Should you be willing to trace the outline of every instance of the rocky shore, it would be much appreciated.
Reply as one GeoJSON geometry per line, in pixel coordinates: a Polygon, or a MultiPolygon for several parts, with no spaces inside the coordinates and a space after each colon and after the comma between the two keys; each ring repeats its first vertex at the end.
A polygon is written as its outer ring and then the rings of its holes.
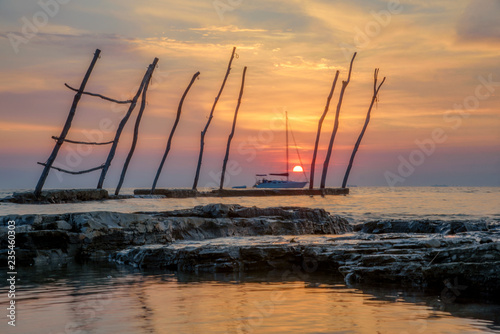
{"type": "Polygon", "coordinates": [[[128,214],[108,212],[98,212],[52,215],[29,215],[0,217],[1,263],[6,263],[7,227],[9,219],[16,221],[16,253],[18,265],[62,265],[75,261],[110,261],[142,268],[159,268],[196,273],[264,271],[269,270],[303,270],[307,272],[318,271],[342,277],[348,284],[396,284],[405,286],[435,288],[449,287],[458,293],[479,293],[492,298],[500,298],[500,223],[480,221],[373,221],[351,225],[342,217],[331,215],[321,209],[291,208],[251,208],[234,205],[212,204],[179,211],[128,214]]]}
{"type": "Polygon", "coordinates": [[[21,192],[15,192],[10,196],[4,198],[0,198],[0,202],[7,202],[19,204],[51,204],[74,203],[89,201],[97,201],[119,199],[124,199],[136,197],[175,198],[217,197],[255,197],[278,196],[317,196],[340,195],[349,195],[349,188],[305,189],[251,189],[216,189],[209,191],[201,191],[189,189],[156,189],[152,195],[150,189],[134,189],[134,195],[110,195],[107,190],[101,189],[61,189],[45,190],[41,192],[40,196],[36,197],[33,191],[21,192]]]}
{"type": "Polygon", "coordinates": [[[72,203],[88,201],[94,201],[110,199],[108,191],[103,189],[65,189],[63,190],[44,190],[39,197],[36,197],[32,191],[28,192],[14,192],[11,196],[0,199],[0,202],[8,202],[20,204],[49,204],[72,203]]]}
{"type": "Polygon", "coordinates": [[[17,262],[21,264],[38,265],[66,263],[75,259],[80,260],[90,259],[98,261],[105,260],[116,252],[134,246],[157,244],[170,244],[183,240],[202,240],[236,236],[335,234],[351,231],[352,227],[343,218],[331,215],[321,209],[287,208],[249,208],[233,205],[212,204],[191,209],[166,212],[142,213],[91,212],[48,215],[15,215],[0,217],[0,235],[1,245],[0,256],[6,257],[8,221],[12,220],[16,222],[16,248],[17,262]]]}

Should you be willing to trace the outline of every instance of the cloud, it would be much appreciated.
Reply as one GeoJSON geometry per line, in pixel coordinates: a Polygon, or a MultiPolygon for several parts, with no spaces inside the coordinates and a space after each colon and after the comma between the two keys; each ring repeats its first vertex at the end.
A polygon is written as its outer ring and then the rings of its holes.
{"type": "Polygon", "coordinates": [[[341,67],[335,65],[330,59],[322,58],[318,61],[312,61],[304,59],[304,57],[300,56],[296,56],[291,59],[284,62],[275,63],[274,67],[302,70],[306,69],[309,70],[316,70],[341,69],[341,67]]]}
{"type": "MultiPolygon", "coordinates": [[[[20,31],[21,24],[17,18],[32,15],[37,9],[36,1],[29,9],[25,3],[12,2],[9,6],[9,17],[0,22],[0,40],[6,47],[0,48],[0,114],[4,145],[0,152],[31,154],[42,152],[41,160],[46,158],[53,144],[50,136],[58,133],[67,114],[74,93],[64,88],[63,82],[78,86],[96,47],[103,50],[86,90],[126,100],[135,92],[148,64],[156,57],[161,58],[148,93],[148,105],[141,126],[136,161],[141,156],[160,158],[181,96],[192,75],[199,70],[201,75],[189,94],[185,104],[169,166],[190,180],[194,170],[183,170],[183,166],[195,167],[199,145],[199,136],[223,77],[232,47],[236,45],[238,54],[207,137],[207,151],[203,175],[210,168],[219,168],[234,113],[243,66],[248,66],[247,79],[234,144],[252,146],[264,132],[273,138],[260,144],[254,163],[245,163],[248,174],[283,156],[284,126],[271,127],[271,119],[283,119],[279,111],[289,110],[289,118],[304,157],[310,153],[317,127],[336,69],[341,70],[340,81],[345,79],[352,52],[358,51],[352,79],[345,98],[341,115],[341,127],[335,145],[339,159],[346,162],[364,121],[372,92],[374,67],[380,67],[381,75],[387,77],[365,141],[367,155],[375,150],[386,156],[414,148],[414,140],[427,138],[434,127],[448,127],[441,114],[474,93],[478,76],[492,74],[495,81],[500,81],[497,47],[488,41],[498,40],[498,2],[479,0],[461,2],[454,0],[400,0],[404,10],[382,25],[384,18],[373,14],[387,11],[390,0],[354,0],[350,2],[337,0],[245,1],[224,13],[224,20],[220,19],[212,1],[202,2],[193,0],[142,2],[122,0],[89,1],[72,2],[27,44],[22,44],[18,56],[10,49],[7,33],[20,31]],[[360,33],[369,34],[369,42],[358,45],[355,40],[360,33]],[[345,55],[340,46],[346,44],[354,46],[345,55]],[[378,23],[381,27],[377,33],[366,31],[378,23]],[[14,132],[27,134],[20,143],[14,132]],[[484,41],[480,48],[469,41],[484,41]]],[[[498,88],[497,92],[467,119],[462,128],[452,134],[446,146],[453,148],[468,145],[473,152],[498,138],[498,88]]],[[[70,137],[83,140],[83,129],[96,129],[103,118],[110,118],[116,126],[123,116],[110,103],[85,96],[80,103],[70,137]]],[[[319,144],[323,153],[328,143],[341,84],[339,80],[319,144]]],[[[117,157],[126,155],[134,122],[132,118],[125,129],[117,157]]],[[[232,159],[247,159],[245,154],[232,153],[232,159]]]]}
{"type": "Polygon", "coordinates": [[[198,31],[219,32],[265,32],[268,30],[264,29],[258,29],[238,28],[237,26],[231,25],[227,25],[229,26],[213,26],[201,28],[191,28],[188,30],[198,31]]]}
{"type": "Polygon", "coordinates": [[[24,123],[14,122],[7,122],[3,121],[0,125],[0,130],[3,132],[14,132],[18,133],[27,132],[32,132],[43,131],[41,132],[51,131],[56,132],[60,130],[58,126],[38,124],[30,124],[23,122],[24,123]]]}
{"type": "Polygon", "coordinates": [[[456,28],[459,39],[463,41],[472,42],[491,42],[500,43],[500,1],[496,0],[472,0],[466,8],[459,20],[456,28]]]}

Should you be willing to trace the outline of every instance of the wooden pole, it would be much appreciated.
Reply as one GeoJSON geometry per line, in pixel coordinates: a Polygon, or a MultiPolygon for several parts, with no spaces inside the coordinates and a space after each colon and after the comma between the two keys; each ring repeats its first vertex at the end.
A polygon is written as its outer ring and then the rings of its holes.
{"type": "Polygon", "coordinates": [[[320,189],[324,189],[325,187],[327,173],[333,147],[335,137],[338,130],[340,112],[343,100],[344,95],[347,87],[350,81],[352,71],[353,63],[357,53],[355,52],[352,58],[348,75],[348,80],[341,82],[343,83],[342,88],[340,94],[335,117],[334,127],[332,133],[326,157],[324,162],[322,176],[321,180],[320,189]]]}
{"type": "Polygon", "coordinates": [[[101,173],[99,181],[96,189],[102,189],[105,178],[108,170],[115,155],[120,136],[127,122],[136,106],[138,98],[139,98],[145,85],[147,80],[149,80],[150,75],[155,68],[149,65],[138,90],[131,103],[127,112],[120,122],[118,127],[109,153],[103,169],[101,173]]]}
{"type": "Polygon", "coordinates": [[[168,139],[166,149],[156,174],[151,190],[151,194],[153,194],[157,184],[160,175],[167,157],[171,147],[171,143],[177,126],[179,122],[181,114],[184,101],[190,89],[194,83],[196,79],[200,74],[200,72],[196,72],[191,81],[185,91],[180,101],[178,108],[176,117],[168,139]]]}
{"type": "Polygon", "coordinates": [[[230,145],[235,132],[235,128],[237,119],[238,112],[240,107],[244,89],[245,79],[247,68],[248,67],[244,67],[241,86],[238,100],[237,105],[235,111],[232,127],[232,130],[228,138],[227,146],[225,156],[223,162],[222,172],[220,184],[220,190],[224,189],[223,188],[226,169],[227,164],[229,156],[230,149],[230,145]]]}
{"type": "Polygon", "coordinates": [[[364,125],[362,130],[356,142],[352,153],[350,159],[342,184],[342,188],[345,188],[347,183],[350,172],[352,168],[354,159],[356,154],[358,150],[363,137],[369,123],[371,114],[372,107],[377,99],[378,94],[381,87],[387,78],[385,76],[382,81],[378,87],[377,86],[378,75],[379,69],[375,69],[374,76],[374,93],[369,107],[364,125]]]}
{"type": "Polygon", "coordinates": [[[208,120],[204,129],[201,133],[199,157],[194,182],[192,188],[194,190],[198,189],[197,188],[201,167],[203,157],[204,143],[204,139],[209,126],[212,120],[214,111],[218,101],[221,95],[228,77],[230,73],[231,67],[232,62],[235,56],[236,47],[233,47],[232,53],[222,85],[212,107],[208,120]]]}
{"type": "Polygon", "coordinates": [[[96,49],[94,56],[77,93],[75,94],[73,102],[68,116],[62,131],[58,138],[53,150],[46,163],[35,189],[34,194],[37,198],[40,196],[43,187],[50,170],[57,156],[59,150],[64,142],[67,135],[70,129],[72,121],[76,112],[76,108],[94,67],[100,55],[101,50],[96,49]]]}
{"type": "MultiPolygon", "coordinates": [[[[103,165],[89,169],[81,171],[75,171],[77,172],[67,170],[60,168],[52,166],[51,168],[65,173],[75,175],[79,175],[89,173],[103,168],[105,166],[103,165]]],[[[47,164],[38,162],[39,165],[46,166],[46,165],[47,164]]]]}
{"type": "Polygon", "coordinates": [[[123,167],[119,182],[115,191],[115,195],[118,195],[124,181],[125,176],[136,146],[138,138],[139,128],[142,117],[144,111],[146,106],[147,96],[147,92],[151,79],[153,72],[156,67],[157,63],[159,59],[155,58],[153,62],[150,66],[151,72],[150,70],[148,78],[146,81],[144,88],[142,92],[141,102],[141,106],[137,116],[135,124],[134,129],[133,141],[129,152],[123,167]]]}
{"type": "MultiPolygon", "coordinates": [[[[67,139],[63,140],[68,143],[78,144],[87,145],[98,145],[96,146],[103,145],[108,145],[113,143],[113,141],[103,142],[92,142],[76,141],[67,139]]],[[[55,136],[52,136],[52,139],[57,140],[55,141],[59,140],[59,138],[55,136]]]]}
{"type": "Polygon", "coordinates": [[[318,124],[318,128],[313,155],[311,165],[310,180],[309,189],[312,190],[314,186],[315,163],[316,162],[317,152],[319,144],[320,136],[323,122],[328,112],[330,103],[334,92],[340,71],[337,70],[336,73],[327,101],[324,111],[320,119],[318,124]]]}
{"type": "MultiPolygon", "coordinates": [[[[133,102],[131,100],[127,100],[123,101],[118,100],[107,97],[100,94],[96,94],[88,92],[82,92],[82,94],[96,97],[100,97],[102,99],[119,104],[128,104],[133,102]]],[[[77,92],[79,90],[70,86],[66,83],[65,82],[65,86],[69,89],[77,92]]]]}

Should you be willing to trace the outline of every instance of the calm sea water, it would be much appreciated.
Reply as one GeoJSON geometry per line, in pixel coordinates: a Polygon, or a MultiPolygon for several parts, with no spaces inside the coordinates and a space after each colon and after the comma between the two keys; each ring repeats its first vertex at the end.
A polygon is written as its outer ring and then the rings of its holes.
{"type": "MultiPolygon", "coordinates": [[[[52,268],[20,268],[18,272],[16,328],[7,325],[6,308],[8,288],[4,279],[0,280],[0,304],[5,314],[0,316],[0,333],[159,333],[385,333],[500,333],[500,304],[458,299],[453,302],[442,302],[439,292],[414,291],[393,286],[375,287],[347,287],[343,281],[324,275],[300,273],[289,275],[279,272],[262,273],[249,275],[189,275],[170,272],[146,272],[111,264],[107,266],[80,265],[52,268]]],[[[53,213],[107,210],[125,212],[174,210],[213,202],[235,203],[247,206],[298,206],[324,208],[329,212],[347,217],[354,222],[376,219],[421,219],[500,220],[500,188],[399,188],[392,191],[385,188],[352,188],[350,196],[318,197],[167,199],[134,199],[89,203],[54,205],[26,205],[0,204],[0,215],[32,213],[53,213]]]]}
{"type": "MultiPolygon", "coordinates": [[[[164,272],[135,272],[128,268],[81,266],[56,268],[49,271],[30,268],[18,271],[22,279],[17,288],[17,327],[10,329],[4,316],[0,328],[1,333],[49,334],[76,333],[155,333],[160,334],[183,333],[298,333],[399,333],[500,333],[500,305],[471,302],[459,300],[447,303],[441,301],[439,293],[431,294],[394,288],[348,287],[341,281],[325,276],[310,274],[287,275],[287,279],[283,280],[283,273],[265,273],[247,276],[227,275],[213,275],[197,276],[164,272]]],[[[2,286],[0,300],[4,301],[8,289],[2,286]]]]}
{"type": "MultiPolygon", "coordinates": [[[[440,219],[444,220],[459,219],[475,220],[480,219],[500,219],[500,187],[422,187],[400,188],[372,187],[356,187],[350,189],[350,196],[328,196],[323,198],[319,196],[253,197],[203,198],[189,199],[141,198],[72,204],[46,205],[24,205],[0,203],[0,215],[37,213],[44,214],[74,212],[103,211],[131,212],[146,211],[164,211],[189,208],[198,205],[214,203],[238,204],[245,206],[267,207],[274,206],[294,206],[316,208],[323,208],[333,214],[337,214],[357,222],[375,219],[440,219]]],[[[0,191],[0,198],[12,194],[13,190],[0,191]]],[[[122,194],[132,194],[134,189],[123,189],[122,194]]]]}

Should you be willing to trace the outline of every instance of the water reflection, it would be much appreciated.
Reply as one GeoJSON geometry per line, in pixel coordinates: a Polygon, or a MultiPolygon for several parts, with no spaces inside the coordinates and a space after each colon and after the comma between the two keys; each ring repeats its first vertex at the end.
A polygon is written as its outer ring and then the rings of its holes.
{"type": "MultiPolygon", "coordinates": [[[[202,333],[448,333],[469,333],[500,332],[500,305],[465,301],[459,298],[453,303],[445,303],[439,299],[439,294],[426,294],[421,291],[387,287],[348,287],[339,279],[324,275],[300,273],[285,276],[283,272],[273,272],[262,274],[222,274],[192,275],[163,272],[138,272],[125,268],[72,265],[68,267],[47,271],[30,268],[26,269],[18,276],[27,280],[19,282],[17,332],[22,333],[202,333]]],[[[6,286],[0,288],[1,299],[6,297],[6,286]]],[[[4,333],[5,322],[0,325],[4,333]]]]}

